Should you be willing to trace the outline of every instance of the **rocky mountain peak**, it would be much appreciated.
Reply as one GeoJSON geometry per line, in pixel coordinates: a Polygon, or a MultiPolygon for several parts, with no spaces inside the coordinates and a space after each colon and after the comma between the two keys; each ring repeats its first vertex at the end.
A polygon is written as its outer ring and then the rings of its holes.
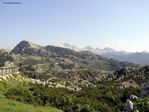
{"type": "Polygon", "coordinates": [[[24,47],[36,48],[37,49],[42,47],[31,42],[24,40],[22,41],[17,45],[22,47],[26,48],[24,47]]]}
{"type": "Polygon", "coordinates": [[[43,49],[43,47],[30,42],[25,40],[21,41],[12,51],[13,53],[18,54],[18,53],[21,54],[26,52],[35,50],[39,50],[43,49]]]}

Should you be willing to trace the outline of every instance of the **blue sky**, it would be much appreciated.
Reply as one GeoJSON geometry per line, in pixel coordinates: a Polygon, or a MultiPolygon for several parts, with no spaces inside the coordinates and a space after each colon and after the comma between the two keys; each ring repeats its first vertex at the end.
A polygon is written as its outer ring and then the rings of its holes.
{"type": "Polygon", "coordinates": [[[91,46],[100,48],[109,47],[113,48],[117,50],[134,51],[149,51],[149,0],[0,0],[0,47],[10,49],[22,40],[27,40],[33,42],[37,44],[45,45],[58,43],[60,42],[72,44],[79,47],[91,46]],[[18,5],[3,4],[4,1],[19,1],[22,3],[18,5]]]}

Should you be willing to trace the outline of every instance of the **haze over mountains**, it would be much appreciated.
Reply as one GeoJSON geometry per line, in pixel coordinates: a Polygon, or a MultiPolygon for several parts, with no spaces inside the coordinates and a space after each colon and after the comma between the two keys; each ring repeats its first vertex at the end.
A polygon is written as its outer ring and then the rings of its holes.
{"type": "Polygon", "coordinates": [[[149,52],[131,52],[121,51],[117,51],[111,48],[107,47],[106,47],[102,49],[98,48],[94,48],[90,46],[85,47],[83,48],[79,48],[69,44],[58,44],[60,45],[56,45],[58,46],[66,48],[72,49],[76,51],[90,51],[94,53],[98,54],[111,59],[112,57],[112,59],[116,59],[120,61],[125,61],[135,63],[141,65],[148,65],[149,63],[149,52]]]}

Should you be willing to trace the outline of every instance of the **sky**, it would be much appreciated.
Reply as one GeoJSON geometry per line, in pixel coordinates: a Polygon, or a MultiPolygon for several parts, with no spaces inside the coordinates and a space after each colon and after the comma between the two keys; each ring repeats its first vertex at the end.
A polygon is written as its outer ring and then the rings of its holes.
{"type": "Polygon", "coordinates": [[[132,51],[134,52],[149,51],[149,0],[0,0],[0,48],[12,49],[16,44],[23,40],[27,40],[37,44],[43,45],[49,45],[63,42],[64,43],[68,43],[80,47],[90,46],[99,48],[110,47],[116,49],[114,50],[132,51]],[[6,4],[3,2],[20,2],[20,4],[6,4]]]}

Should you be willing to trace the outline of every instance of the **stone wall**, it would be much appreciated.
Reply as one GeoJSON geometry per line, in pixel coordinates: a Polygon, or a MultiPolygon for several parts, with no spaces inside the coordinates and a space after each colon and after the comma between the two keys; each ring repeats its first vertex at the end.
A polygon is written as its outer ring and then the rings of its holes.
{"type": "Polygon", "coordinates": [[[2,67],[0,67],[0,75],[2,75],[3,76],[12,74],[16,72],[16,69],[12,68],[2,67]]]}

